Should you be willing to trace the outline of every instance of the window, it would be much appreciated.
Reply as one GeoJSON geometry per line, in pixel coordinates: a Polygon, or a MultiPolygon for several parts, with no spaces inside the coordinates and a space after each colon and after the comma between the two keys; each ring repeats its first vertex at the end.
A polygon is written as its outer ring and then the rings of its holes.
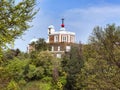
{"type": "Polygon", "coordinates": [[[61,58],[61,54],[56,54],[57,59],[58,58],[61,58]]]}
{"type": "Polygon", "coordinates": [[[51,51],[54,51],[54,46],[52,46],[51,51]]]}
{"type": "Polygon", "coordinates": [[[62,42],[67,42],[67,37],[65,36],[62,37],[62,42]]]}
{"type": "Polygon", "coordinates": [[[70,39],[73,44],[74,42],[74,36],[71,36],[70,39]]]}
{"type": "Polygon", "coordinates": [[[51,34],[51,29],[49,29],[49,34],[51,34]]]}
{"type": "Polygon", "coordinates": [[[54,36],[54,42],[58,42],[58,36],[54,36]]]}
{"type": "Polygon", "coordinates": [[[58,46],[58,51],[60,51],[60,46],[58,46]]]}
{"type": "Polygon", "coordinates": [[[69,52],[71,48],[71,46],[66,46],[66,52],[69,52]]]}

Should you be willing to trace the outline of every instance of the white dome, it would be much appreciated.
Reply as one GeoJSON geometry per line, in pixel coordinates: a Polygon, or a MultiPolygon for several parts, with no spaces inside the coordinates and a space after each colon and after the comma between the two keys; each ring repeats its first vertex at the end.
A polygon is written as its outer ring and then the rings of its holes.
{"type": "Polygon", "coordinates": [[[55,26],[52,25],[48,26],[48,28],[54,29],[54,27],[55,26]]]}
{"type": "Polygon", "coordinates": [[[30,40],[30,43],[38,41],[38,39],[37,38],[32,38],[34,39],[30,40]]]}
{"type": "Polygon", "coordinates": [[[60,28],[60,31],[65,31],[67,29],[63,28],[60,28]]]}

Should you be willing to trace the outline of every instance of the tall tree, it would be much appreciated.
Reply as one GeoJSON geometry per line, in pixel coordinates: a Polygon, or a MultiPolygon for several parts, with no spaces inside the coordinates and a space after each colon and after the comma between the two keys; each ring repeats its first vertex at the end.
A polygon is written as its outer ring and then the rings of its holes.
{"type": "Polygon", "coordinates": [[[12,42],[18,37],[23,34],[25,30],[26,30],[31,26],[27,23],[30,22],[31,22],[33,18],[33,17],[36,13],[37,12],[32,10],[34,10],[35,2],[35,0],[24,0],[20,2],[17,4],[16,5],[15,0],[0,0],[0,57],[2,54],[2,52],[5,47],[6,49],[7,44],[10,44],[12,42]]]}
{"type": "Polygon", "coordinates": [[[82,44],[78,44],[80,45],[73,45],[70,52],[64,55],[66,56],[63,57],[62,64],[63,71],[67,73],[67,82],[65,86],[65,90],[75,90],[75,87],[76,81],[75,81],[77,73],[79,73],[80,72],[82,67],[83,67],[83,63],[82,50],[82,44]]]}
{"type": "Polygon", "coordinates": [[[83,54],[86,59],[84,63],[84,67],[81,70],[76,76],[77,77],[75,87],[77,88],[74,90],[93,90],[91,89],[98,90],[109,90],[107,89],[115,90],[119,90],[120,88],[120,71],[118,63],[119,63],[120,57],[119,58],[120,50],[119,46],[120,40],[120,28],[115,26],[114,24],[112,25],[107,25],[106,28],[96,27],[94,28],[92,36],[90,38],[90,42],[89,44],[84,46],[84,51],[83,49],[84,54],[83,54]]]}
{"type": "Polygon", "coordinates": [[[120,61],[120,55],[119,57],[120,53],[120,29],[119,25],[118,27],[113,24],[114,25],[108,25],[104,28],[100,27],[99,26],[94,28],[93,34],[90,38],[91,43],[94,47],[96,51],[96,52],[100,57],[98,58],[101,58],[105,60],[107,60],[108,63],[112,65],[115,64],[119,66],[120,67],[119,65],[120,61]]]}

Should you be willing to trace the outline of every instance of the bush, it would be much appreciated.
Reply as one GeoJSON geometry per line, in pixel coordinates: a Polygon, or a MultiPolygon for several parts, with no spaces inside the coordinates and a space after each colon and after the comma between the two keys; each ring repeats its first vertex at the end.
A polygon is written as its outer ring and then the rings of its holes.
{"type": "Polygon", "coordinates": [[[10,61],[10,63],[5,67],[7,76],[11,79],[15,79],[13,80],[18,81],[24,78],[24,73],[23,73],[25,69],[25,67],[28,63],[28,60],[20,60],[16,58],[14,60],[10,61]]]}
{"type": "Polygon", "coordinates": [[[7,90],[20,90],[20,89],[17,83],[13,80],[11,80],[7,87],[7,90]]]}
{"type": "Polygon", "coordinates": [[[51,90],[51,83],[47,83],[49,82],[45,83],[41,82],[40,84],[39,82],[39,90],[51,90]]]}
{"type": "Polygon", "coordinates": [[[29,79],[33,79],[35,77],[35,73],[36,67],[35,65],[31,65],[30,63],[28,70],[29,68],[27,75],[28,80],[29,79]]]}

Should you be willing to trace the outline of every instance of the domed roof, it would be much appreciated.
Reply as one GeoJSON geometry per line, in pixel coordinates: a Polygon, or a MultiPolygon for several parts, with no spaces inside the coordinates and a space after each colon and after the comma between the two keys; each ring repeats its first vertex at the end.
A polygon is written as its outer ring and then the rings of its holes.
{"type": "Polygon", "coordinates": [[[67,30],[63,27],[59,29],[61,30],[59,31],[63,31],[67,30]]]}
{"type": "Polygon", "coordinates": [[[47,27],[50,28],[54,29],[54,27],[55,26],[51,25],[47,27]]]}

